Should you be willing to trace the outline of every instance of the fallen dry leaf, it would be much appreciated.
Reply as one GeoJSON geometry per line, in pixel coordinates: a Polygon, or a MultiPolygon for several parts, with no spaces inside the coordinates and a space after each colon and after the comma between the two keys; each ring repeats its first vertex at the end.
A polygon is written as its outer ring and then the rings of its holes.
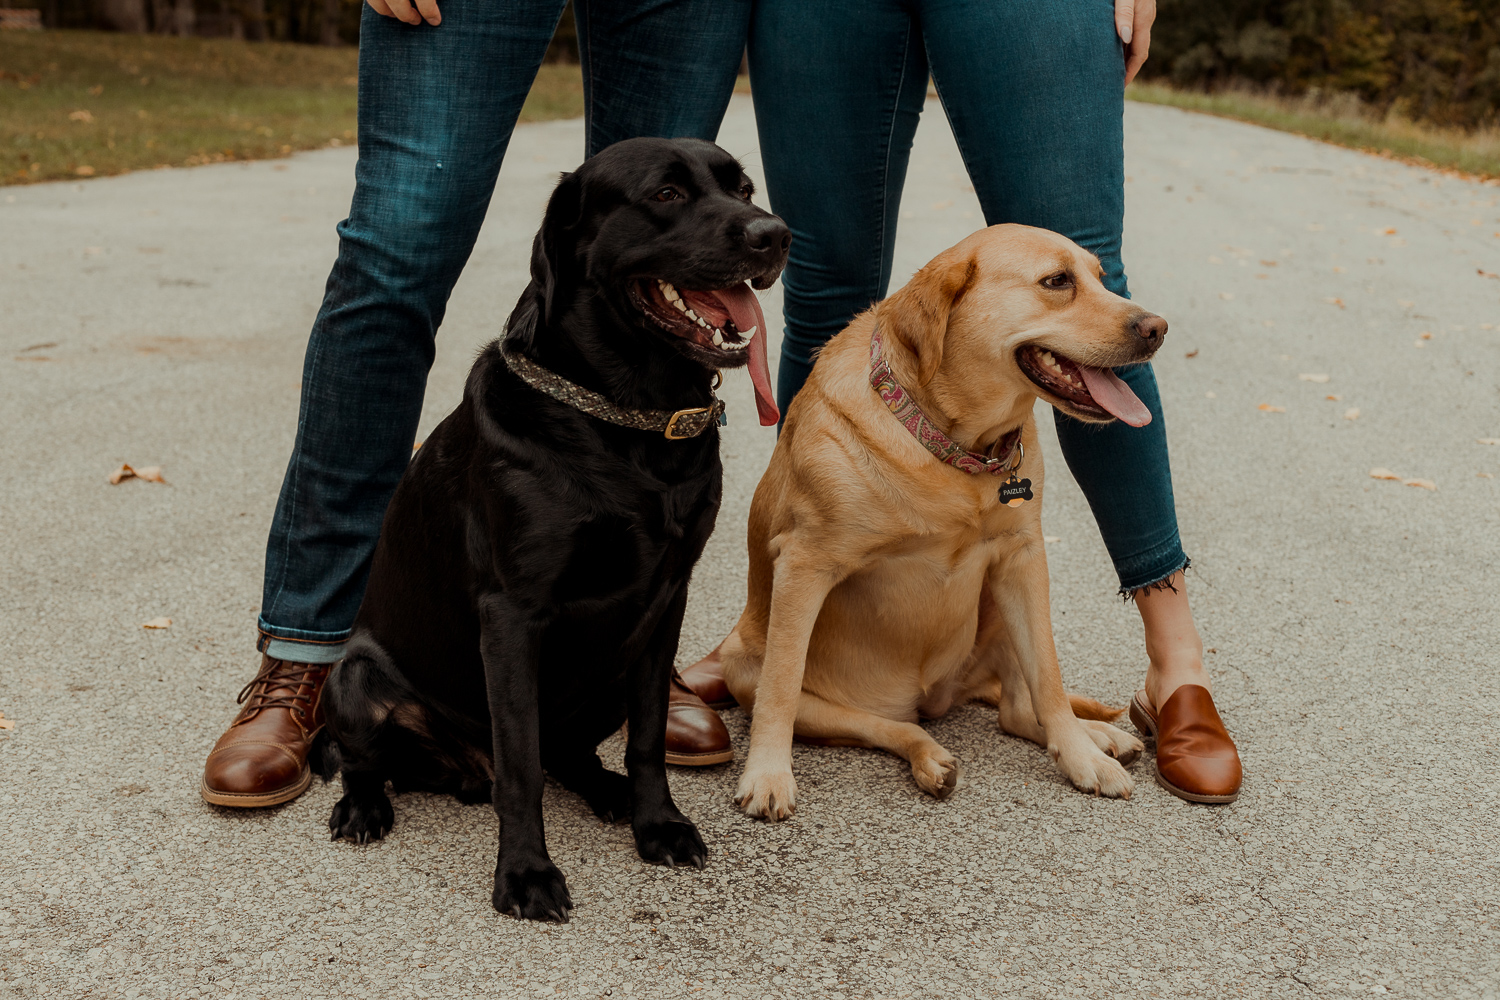
{"type": "Polygon", "coordinates": [[[1233,300],[1235,294],[1227,292],[1220,292],[1219,297],[1223,300],[1228,301],[1233,300]]]}
{"type": "Polygon", "coordinates": [[[1338,394],[1329,394],[1325,396],[1325,400],[1332,401],[1342,401],[1342,396],[1338,394]]]}
{"type": "Polygon", "coordinates": [[[1495,477],[1489,473],[1484,473],[1483,472],[1475,474],[1480,478],[1491,479],[1495,477]]]}
{"type": "Polygon", "coordinates": [[[8,730],[13,729],[15,724],[13,720],[4,719],[3,712],[0,712],[0,729],[8,730]]]}
{"type": "Polygon", "coordinates": [[[1400,481],[1402,478],[1390,470],[1382,467],[1371,468],[1369,472],[1370,478],[1381,480],[1389,480],[1400,481]]]}
{"type": "Polygon", "coordinates": [[[1343,415],[1343,419],[1352,421],[1359,418],[1360,414],[1359,408],[1348,408],[1343,415]]]}
{"type": "Polygon", "coordinates": [[[1394,235],[1397,233],[1397,229],[1393,227],[1388,227],[1382,231],[1384,235],[1394,235]]]}
{"type": "Polygon", "coordinates": [[[1263,259],[1258,262],[1265,267],[1278,267],[1279,261],[1263,259]]]}
{"type": "Polygon", "coordinates": [[[1341,298],[1335,297],[1325,298],[1325,302],[1335,305],[1342,309],[1346,308],[1345,304],[1341,298]]]}
{"type": "Polygon", "coordinates": [[[75,175],[82,177],[92,177],[96,173],[95,168],[89,165],[80,165],[75,170],[75,175]]]}
{"type": "Polygon", "coordinates": [[[1485,271],[1482,269],[1476,269],[1479,276],[1491,278],[1500,279],[1500,274],[1485,271]]]}
{"type": "Polygon", "coordinates": [[[1430,480],[1417,478],[1402,479],[1403,484],[1410,487],[1416,487],[1434,491],[1438,490],[1436,484],[1430,480]]]}
{"type": "Polygon", "coordinates": [[[1194,349],[1185,353],[1184,357],[1189,359],[1198,356],[1199,352],[1199,349],[1194,349]]]}
{"type": "Polygon", "coordinates": [[[1057,542],[1061,540],[1059,536],[1044,536],[1044,542],[1049,543],[1057,542]]]}
{"type": "Polygon", "coordinates": [[[1427,345],[1426,341],[1422,339],[1414,340],[1413,345],[1416,348],[1425,348],[1427,345]]]}
{"type": "Polygon", "coordinates": [[[157,617],[143,623],[141,627],[148,629],[166,629],[170,627],[172,623],[172,619],[168,617],[157,617]]]}
{"type": "Polygon", "coordinates": [[[1412,308],[1416,305],[1414,300],[1397,299],[1398,305],[1399,305],[1405,308],[1412,308]]]}
{"type": "Polygon", "coordinates": [[[1204,396],[1209,399],[1213,399],[1217,398],[1217,394],[1212,391],[1207,391],[1204,396]]]}
{"type": "Polygon", "coordinates": [[[128,479],[136,478],[162,484],[166,484],[159,466],[144,467],[136,470],[127,464],[123,464],[120,468],[109,474],[108,480],[112,485],[116,485],[128,479]]]}
{"type": "Polygon", "coordinates": [[[1266,403],[1263,403],[1258,406],[1258,410],[1265,412],[1276,412],[1280,413],[1285,412],[1287,408],[1266,403]]]}
{"type": "Polygon", "coordinates": [[[1420,339],[1425,340],[1430,340],[1433,338],[1433,334],[1429,331],[1422,331],[1419,335],[1420,339]]]}
{"type": "Polygon", "coordinates": [[[1298,375],[1299,380],[1322,384],[1330,381],[1330,376],[1326,374],[1308,374],[1304,373],[1298,375]]]}
{"type": "Polygon", "coordinates": [[[94,117],[89,110],[75,110],[69,114],[69,120],[87,123],[93,122],[94,117]]]}
{"type": "Polygon", "coordinates": [[[1486,445],[1500,445],[1500,438],[1477,438],[1475,442],[1486,445]]]}

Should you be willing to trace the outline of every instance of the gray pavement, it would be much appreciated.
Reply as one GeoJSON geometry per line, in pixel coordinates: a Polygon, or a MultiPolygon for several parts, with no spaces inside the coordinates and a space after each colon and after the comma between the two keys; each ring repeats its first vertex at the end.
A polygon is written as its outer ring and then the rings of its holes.
{"type": "MultiPolygon", "coordinates": [[[[739,765],[672,773],[674,792],[711,847],[706,871],[665,871],[639,862],[626,827],[601,825],[568,793],[547,790],[548,841],[579,906],[569,926],[529,925],[495,915],[488,902],[496,826],[491,810],[429,795],[397,796],[395,833],[374,847],[329,843],[324,823],[338,791],[322,784],[281,810],[230,813],[203,805],[195,789],[203,758],[250,673],[264,539],[295,425],[301,357],[352,188],[353,150],[0,191],[0,699],[0,887],[0,997],[1177,997],[1496,996],[1500,991],[1500,826],[1497,822],[1500,495],[1500,430],[1500,190],[1229,121],[1134,104],[1127,111],[1129,212],[1126,253],[1136,297],[1173,324],[1159,363],[1194,599],[1220,704],[1246,762],[1245,794],[1231,807],[1189,806],[1155,787],[1143,762],[1131,801],[1096,800],[1072,791],[1039,748],[1000,734],[990,708],[970,705],[931,727],[964,764],[966,784],[946,803],[923,797],[897,759],[855,749],[796,749],[800,813],[776,828],[743,818],[730,803],[739,765]],[[169,485],[104,482],[119,463],[162,466],[169,485]],[[1436,491],[1368,477],[1373,466],[1433,482],[1436,491]]],[[[551,182],[582,155],[581,122],[521,126],[478,247],[447,313],[422,430],[454,406],[475,347],[494,335],[523,285],[528,248],[551,182]]],[[[1123,706],[1144,675],[1139,620],[1121,601],[1089,510],[1068,477],[1056,473],[1046,502],[1056,630],[1069,686],[1123,706]]],[[[680,662],[690,663],[728,630],[743,600],[743,521],[774,437],[755,423],[747,378],[730,377],[726,506],[695,580],[680,662]]],[[[920,131],[903,212],[895,282],[982,223],[951,137],[934,103],[920,131]]],[[[759,170],[751,109],[737,97],[720,142],[759,170]]],[[[726,713],[741,755],[749,737],[743,713],[726,713]]],[[[778,328],[779,293],[765,307],[778,328]]]]}

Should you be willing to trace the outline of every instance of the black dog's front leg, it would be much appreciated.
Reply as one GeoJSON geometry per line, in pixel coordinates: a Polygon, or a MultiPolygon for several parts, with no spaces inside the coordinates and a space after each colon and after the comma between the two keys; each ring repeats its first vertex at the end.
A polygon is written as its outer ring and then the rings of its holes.
{"type": "Polygon", "coordinates": [[[640,857],[649,862],[668,865],[689,864],[701,869],[706,862],[707,850],[693,823],[676,808],[671,796],[665,769],[665,735],[669,685],[686,605],[687,587],[682,583],[665,611],[643,654],[629,670],[627,713],[629,722],[625,759],[632,790],[632,828],[640,857]]]}
{"type": "Polygon", "coordinates": [[[572,905],[564,877],[549,858],[545,842],[542,811],[543,777],[539,740],[538,653],[543,626],[521,611],[503,594],[490,595],[481,602],[481,645],[494,741],[493,802],[500,828],[492,903],[497,911],[516,917],[566,922],[572,905]]]}

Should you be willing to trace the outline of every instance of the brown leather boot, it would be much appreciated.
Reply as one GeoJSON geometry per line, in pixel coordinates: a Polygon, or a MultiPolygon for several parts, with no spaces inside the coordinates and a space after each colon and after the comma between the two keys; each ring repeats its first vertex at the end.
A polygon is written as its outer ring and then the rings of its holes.
{"type": "Polygon", "coordinates": [[[671,680],[666,733],[666,763],[688,766],[703,766],[723,763],[732,759],[733,751],[728,732],[719,716],[683,682],[682,676],[674,670],[671,680]]]}
{"type": "Polygon", "coordinates": [[[723,666],[720,657],[721,644],[696,663],[682,671],[680,675],[683,682],[710,707],[717,710],[736,706],[738,702],[729,691],[724,679],[723,666]]]}
{"type": "Polygon", "coordinates": [[[311,772],[306,759],[313,740],[323,723],[320,707],[321,689],[332,664],[296,664],[264,655],[258,675],[241,691],[238,700],[244,707],[209,754],[199,789],[203,799],[214,805],[245,808],[277,805],[294,799],[310,786],[311,772]]]}

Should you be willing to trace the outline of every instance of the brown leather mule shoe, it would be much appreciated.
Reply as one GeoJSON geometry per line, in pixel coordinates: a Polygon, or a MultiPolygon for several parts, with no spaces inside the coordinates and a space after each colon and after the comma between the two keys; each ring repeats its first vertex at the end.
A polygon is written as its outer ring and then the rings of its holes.
{"type": "Polygon", "coordinates": [[[729,691],[724,679],[723,666],[720,657],[720,647],[716,647],[697,663],[680,672],[680,676],[683,682],[711,708],[718,710],[736,706],[738,702],[729,691]]]}
{"type": "Polygon", "coordinates": [[[319,709],[322,686],[332,664],[300,664],[264,656],[259,673],[240,693],[238,700],[244,707],[210,752],[200,785],[200,794],[210,804],[244,808],[276,805],[292,800],[307,789],[312,779],[306,756],[323,720],[319,709]]]}
{"type": "Polygon", "coordinates": [[[733,759],[733,750],[728,732],[718,714],[685,684],[681,675],[674,671],[671,678],[666,733],[666,763],[686,766],[703,766],[723,763],[733,759]]]}
{"type": "Polygon", "coordinates": [[[1144,690],[1137,692],[1130,705],[1130,717],[1137,730],[1156,739],[1156,779],[1159,785],[1175,796],[1191,802],[1219,804],[1232,802],[1238,797],[1242,781],[1241,763],[1234,743],[1224,726],[1208,690],[1200,685],[1183,685],[1175,690],[1159,712],[1153,711],[1144,690]]]}

